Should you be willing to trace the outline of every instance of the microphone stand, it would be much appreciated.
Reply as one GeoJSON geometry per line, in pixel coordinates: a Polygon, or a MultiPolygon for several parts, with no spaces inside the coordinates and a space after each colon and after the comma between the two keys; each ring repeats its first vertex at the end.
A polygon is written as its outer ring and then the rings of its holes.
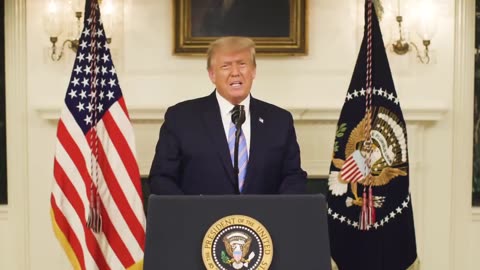
{"type": "Polygon", "coordinates": [[[238,160],[239,142],[241,131],[241,126],[236,126],[235,137],[234,156],[234,164],[235,184],[235,194],[240,194],[239,185],[239,180],[238,173],[239,175],[238,160]]]}
{"type": "Polygon", "coordinates": [[[239,143],[241,132],[241,126],[245,121],[245,115],[244,106],[242,105],[236,105],[233,110],[232,113],[232,121],[235,125],[236,130],[235,133],[234,155],[234,165],[233,163],[235,178],[235,194],[241,194],[240,190],[239,189],[239,180],[238,173],[239,175],[238,160],[239,143]]]}

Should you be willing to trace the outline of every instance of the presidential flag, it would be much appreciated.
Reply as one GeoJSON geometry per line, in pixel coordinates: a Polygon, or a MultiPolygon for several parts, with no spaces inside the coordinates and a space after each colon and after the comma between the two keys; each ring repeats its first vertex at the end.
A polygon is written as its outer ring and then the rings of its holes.
{"type": "Polygon", "coordinates": [[[340,270],[360,269],[377,270],[400,270],[411,269],[417,258],[411,198],[409,191],[409,167],[406,124],[403,117],[398,96],[395,89],[377,17],[371,0],[366,0],[364,36],[359,54],[338,123],[335,136],[333,156],[329,172],[328,217],[331,251],[332,257],[340,270]]]}
{"type": "Polygon", "coordinates": [[[100,15],[98,0],[86,1],[84,27],[79,41],[79,45],[73,69],[66,93],[64,107],[58,124],[56,149],[54,163],[54,182],[51,195],[51,215],[54,232],[65,251],[74,269],[141,269],[144,255],[145,223],[139,169],[136,161],[133,131],[114,65],[112,61],[100,15]]]}

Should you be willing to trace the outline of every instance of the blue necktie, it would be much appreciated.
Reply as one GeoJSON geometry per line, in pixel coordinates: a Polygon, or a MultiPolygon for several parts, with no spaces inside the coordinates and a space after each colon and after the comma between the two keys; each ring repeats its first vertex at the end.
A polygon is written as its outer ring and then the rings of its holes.
{"type": "MultiPolygon", "coordinates": [[[[238,167],[239,171],[238,176],[239,191],[242,192],[243,187],[246,174],[247,167],[248,161],[248,154],[246,140],[242,130],[239,137],[238,159],[238,167]]],[[[235,126],[231,121],[229,129],[228,141],[232,163],[232,166],[234,163],[234,155],[235,139],[235,135],[236,127],[235,126]]]]}

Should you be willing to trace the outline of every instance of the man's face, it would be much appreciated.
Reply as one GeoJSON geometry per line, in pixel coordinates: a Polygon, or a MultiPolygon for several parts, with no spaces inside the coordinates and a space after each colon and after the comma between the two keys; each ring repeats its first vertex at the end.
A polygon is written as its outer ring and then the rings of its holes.
{"type": "Polygon", "coordinates": [[[208,71],[211,81],[215,84],[216,88],[220,95],[233,104],[238,104],[246,98],[250,93],[251,87],[256,74],[256,68],[253,63],[250,49],[233,52],[228,52],[228,53],[220,51],[216,52],[211,59],[210,69],[208,71]]]}

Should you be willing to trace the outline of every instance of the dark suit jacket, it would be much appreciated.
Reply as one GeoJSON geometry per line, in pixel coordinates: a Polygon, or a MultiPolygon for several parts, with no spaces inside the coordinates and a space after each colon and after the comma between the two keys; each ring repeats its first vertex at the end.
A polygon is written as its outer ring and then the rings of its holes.
{"type": "MultiPolygon", "coordinates": [[[[165,115],[165,121],[160,130],[160,134],[149,177],[151,192],[155,194],[235,194],[235,176],[218,104],[214,91],[210,96],[183,102],[169,108],[165,115]]],[[[300,152],[296,137],[291,114],[285,110],[252,97],[250,103],[251,127],[250,150],[246,176],[242,194],[253,194],[304,193],[306,188],[306,173],[300,168],[300,152]]]]}

